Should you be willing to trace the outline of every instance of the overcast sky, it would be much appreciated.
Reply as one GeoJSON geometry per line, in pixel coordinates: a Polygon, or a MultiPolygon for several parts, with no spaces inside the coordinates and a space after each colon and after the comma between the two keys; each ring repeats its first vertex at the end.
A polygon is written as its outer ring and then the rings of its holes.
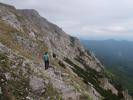
{"type": "Polygon", "coordinates": [[[108,39],[127,40],[132,40],[133,42],[133,0],[0,0],[1,2],[13,5],[17,8],[22,9],[36,9],[40,14],[41,15],[46,18],[50,21],[56,24],[62,28],[63,30],[69,34],[82,38],[87,39],[108,39]]]}

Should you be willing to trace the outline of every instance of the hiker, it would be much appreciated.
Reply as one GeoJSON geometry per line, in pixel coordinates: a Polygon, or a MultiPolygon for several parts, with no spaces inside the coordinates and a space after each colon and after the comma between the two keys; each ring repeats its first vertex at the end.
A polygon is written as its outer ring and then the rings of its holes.
{"type": "Polygon", "coordinates": [[[45,69],[48,69],[49,67],[49,57],[48,52],[45,52],[44,56],[43,54],[43,58],[45,65],[45,69]]]}

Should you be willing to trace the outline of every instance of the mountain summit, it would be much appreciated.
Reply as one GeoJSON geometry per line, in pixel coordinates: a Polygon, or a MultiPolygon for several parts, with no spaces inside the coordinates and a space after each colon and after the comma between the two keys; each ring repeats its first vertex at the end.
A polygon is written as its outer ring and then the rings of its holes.
{"type": "Polygon", "coordinates": [[[121,87],[117,87],[117,84],[113,83],[109,77],[104,67],[94,55],[91,51],[86,51],[77,38],[68,35],[60,28],[56,25],[51,23],[44,18],[40,16],[38,12],[32,9],[19,10],[12,6],[0,3],[0,100],[131,100],[131,98],[128,94],[128,92],[123,90],[121,87]],[[42,60],[43,52],[48,51],[50,58],[50,65],[51,67],[47,70],[45,70],[44,65],[42,60]]]}

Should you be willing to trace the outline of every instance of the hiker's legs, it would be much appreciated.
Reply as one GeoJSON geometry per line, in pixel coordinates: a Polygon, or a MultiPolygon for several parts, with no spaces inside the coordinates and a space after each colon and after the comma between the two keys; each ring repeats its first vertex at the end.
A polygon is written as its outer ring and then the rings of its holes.
{"type": "Polygon", "coordinates": [[[45,61],[45,69],[48,69],[49,65],[49,61],[45,61]]]}
{"type": "Polygon", "coordinates": [[[47,61],[47,66],[49,69],[49,61],[47,61]]]}

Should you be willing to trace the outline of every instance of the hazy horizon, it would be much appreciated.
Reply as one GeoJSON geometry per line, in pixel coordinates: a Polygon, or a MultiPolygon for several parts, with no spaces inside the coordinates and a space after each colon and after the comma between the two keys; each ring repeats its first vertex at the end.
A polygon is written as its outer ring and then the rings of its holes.
{"type": "Polygon", "coordinates": [[[68,0],[64,1],[60,0],[53,1],[53,0],[26,0],[21,1],[17,0],[1,0],[1,2],[15,6],[18,9],[33,9],[37,10],[40,14],[42,16],[49,20],[51,22],[57,25],[62,28],[65,32],[73,36],[75,36],[79,38],[91,40],[106,40],[110,39],[123,40],[133,41],[133,15],[132,11],[133,7],[133,1],[129,0],[114,0],[110,1],[104,0],[78,0],[68,0]]]}
{"type": "Polygon", "coordinates": [[[78,39],[82,40],[95,41],[124,41],[129,42],[133,42],[133,40],[129,40],[119,39],[90,39],[80,38],[78,39]]]}
{"type": "Polygon", "coordinates": [[[78,39],[83,40],[96,41],[107,41],[111,40],[116,41],[124,41],[129,42],[133,42],[133,40],[121,39],[120,40],[116,39],[90,39],[80,38],[78,39]]]}

